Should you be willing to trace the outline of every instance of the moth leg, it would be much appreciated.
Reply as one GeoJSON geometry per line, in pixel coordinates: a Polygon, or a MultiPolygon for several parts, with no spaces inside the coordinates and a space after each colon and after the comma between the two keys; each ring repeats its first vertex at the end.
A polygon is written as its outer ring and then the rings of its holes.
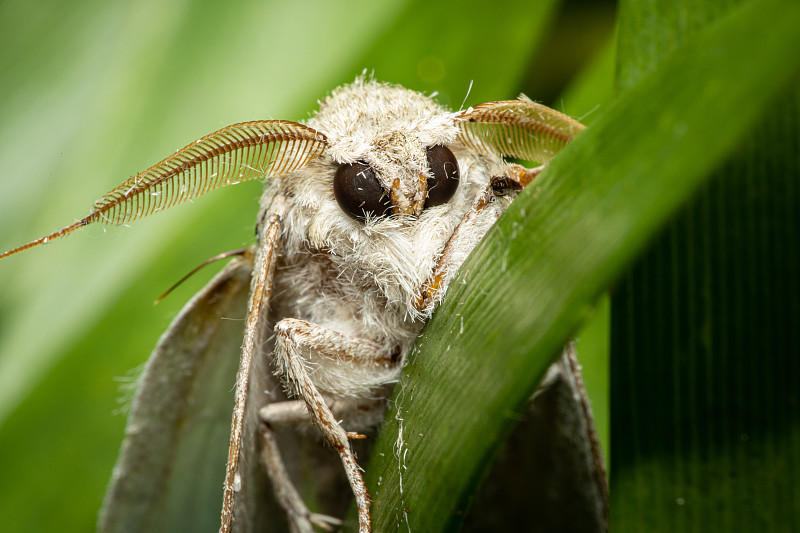
{"type": "Polygon", "coordinates": [[[300,400],[289,400],[269,404],[261,408],[259,412],[260,419],[271,427],[295,427],[309,424],[311,421],[310,414],[304,401],[300,400]]]}
{"type": "Polygon", "coordinates": [[[325,365],[327,370],[335,369],[337,365],[351,368],[366,365],[386,368],[386,377],[393,374],[397,365],[388,349],[375,342],[348,336],[321,326],[297,319],[284,319],[277,324],[275,330],[277,334],[275,352],[279,370],[286,378],[296,393],[305,401],[312,420],[322,432],[325,438],[339,455],[356,500],[360,533],[367,533],[371,530],[369,508],[370,501],[360,470],[348,439],[348,434],[339,423],[311,377],[314,371],[314,364],[325,365]]]}
{"type": "MultiPolygon", "coordinates": [[[[277,499],[285,511],[293,528],[301,533],[312,532],[311,523],[327,531],[331,530],[333,526],[341,525],[341,520],[324,514],[310,512],[298,492],[287,471],[274,431],[281,427],[306,427],[312,425],[312,418],[306,403],[300,399],[267,404],[259,410],[259,416],[262,422],[262,436],[263,442],[262,457],[273,485],[277,499]]],[[[377,420],[382,414],[383,400],[368,400],[361,408],[373,411],[377,420]]],[[[348,409],[347,405],[326,398],[326,402],[337,419],[348,409]]],[[[358,438],[363,437],[357,433],[347,432],[348,438],[358,438]]]]}
{"type": "Polygon", "coordinates": [[[468,254],[478,243],[500,215],[504,212],[517,193],[527,187],[545,167],[544,165],[530,169],[517,164],[507,164],[502,173],[492,177],[489,183],[476,196],[470,208],[456,228],[444,248],[432,275],[422,288],[416,304],[417,309],[431,313],[441,299],[452,277],[466,258],[468,254]]]}
{"type": "MultiPolygon", "coordinates": [[[[266,405],[259,410],[259,418],[270,427],[306,427],[313,424],[312,417],[305,402],[301,400],[291,400],[266,405]]],[[[375,400],[352,400],[341,402],[323,396],[329,408],[336,419],[341,421],[343,417],[347,417],[354,408],[358,410],[362,425],[368,426],[376,425],[382,420],[385,402],[381,399],[375,400]],[[364,421],[365,415],[369,421],[364,421]]],[[[367,437],[355,431],[346,431],[348,438],[353,439],[361,439],[367,437]]]]}
{"type": "MultiPolygon", "coordinates": [[[[273,430],[269,423],[263,423],[262,440],[263,444],[262,457],[265,464],[278,501],[285,511],[293,533],[315,533],[313,523],[326,531],[332,531],[334,527],[341,525],[341,521],[331,516],[310,512],[290,478],[281,455],[279,447],[273,430]]],[[[279,405],[293,402],[283,402],[279,405]]]]}

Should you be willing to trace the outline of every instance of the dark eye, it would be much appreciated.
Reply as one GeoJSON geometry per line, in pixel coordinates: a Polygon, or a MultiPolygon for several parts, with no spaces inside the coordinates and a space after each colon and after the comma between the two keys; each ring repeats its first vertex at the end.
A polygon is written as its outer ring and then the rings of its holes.
{"type": "Polygon", "coordinates": [[[340,207],[351,217],[361,220],[365,219],[367,215],[380,217],[389,214],[391,210],[391,203],[389,195],[383,188],[376,177],[374,171],[366,164],[357,162],[350,164],[343,164],[337,169],[334,179],[334,195],[340,207]]]}
{"type": "Polygon", "coordinates": [[[427,149],[427,158],[432,177],[427,178],[427,183],[428,191],[425,203],[425,208],[443,204],[450,200],[457,190],[459,181],[459,170],[457,161],[453,153],[445,146],[436,145],[432,146],[427,149]]]}

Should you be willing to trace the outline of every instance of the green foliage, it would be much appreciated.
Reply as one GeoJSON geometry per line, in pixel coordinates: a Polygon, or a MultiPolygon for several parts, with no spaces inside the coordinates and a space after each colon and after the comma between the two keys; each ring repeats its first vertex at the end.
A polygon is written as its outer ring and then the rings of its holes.
{"type": "MultiPolygon", "coordinates": [[[[454,528],[524,401],[557,350],[594,311],[599,295],[617,286],[611,303],[612,330],[602,315],[578,345],[603,432],[608,381],[606,340],[611,333],[611,467],[613,528],[623,530],[734,530],[797,523],[800,436],[793,327],[798,321],[798,97],[799,8],[791,1],[673,2],[623,2],[617,21],[619,49],[603,46],[555,105],[591,126],[513,208],[472,258],[429,328],[403,379],[368,475],[378,529],[430,531],[454,528]],[[397,486],[396,412],[404,419],[407,448],[403,494],[385,487],[397,486]],[[610,98],[613,73],[620,93],[610,98]]],[[[458,109],[474,81],[467,104],[515,97],[521,88],[537,101],[562,74],[554,68],[582,42],[575,35],[606,39],[609,28],[593,22],[590,31],[571,32],[569,23],[594,10],[584,3],[571,3],[558,12],[555,2],[372,2],[240,2],[233,8],[210,2],[110,4],[89,2],[0,3],[1,78],[0,129],[0,248],[8,249],[84,216],[95,197],[188,142],[229,123],[265,117],[301,120],[332,87],[373,68],[377,78],[440,94],[441,102],[458,109]]],[[[244,184],[124,228],[88,228],[67,239],[0,262],[0,521],[8,531],[90,531],[124,431],[118,380],[140,364],[181,304],[211,276],[197,276],[156,308],[149,303],[176,279],[210,255],[251,243],[260,186],[244,184]]]]}
{"type": "MultiPolygon", "coordinates": [[[[445,301],[428,327],[395,393],[389,415],[367,475],[375,500],[375,523],[378,530],[442,531],[454,529],[463,517],[470,498],[515,421],[516,415],[561,347],[590,312],[598,297],[630,268],[630,264],[761,121],[800,70],[796,53],[800,39],[795,29],[800,11],[793,3],[753,2],[736,9],[654,59],[654,67],[635,75],[591,127],[553,162],[534,188],[521,195],[462,268],[445,301]],[[761,36],[755,41],[741,39],[746,32],[761,36]]],[[[613,370],[627,378],[619,389],[612,381],[613,414],[633,413],[630,420],[612,418],[611,448],[623,471],[613,477],[612,524],[633,530],[682,529],[688,520],[671,517],[664,507],[689,497],[709,512],[722,501],[732,512],[749,491],[738,480],[743,474],[729,465],[755,452],[746,462],[763,461],[767,442],[781,450],[779,466],[796,460],[796,426],[780,440],[760,432],[774,429],[769,421],[750,425],[764,444],[733,450],[711,448],[726,431],[727,444],[742,420],[727,421],[725,408],[739,406],[735,416],[753,416],[740,390],[717,384],[710,359],[691,359],[685,370],[683,345],[644,335],[638,325],[646,324],[674,338],[689,321],[696,342],[713,327],[721,338],[730,333],[714,316],[689,306],[695,321],[680,316],[687,309],[680,297],[648,300],[652,287],[624,310],[632,327],[614,326],[613,370]],[[671,365],[677,374],[672,394],[659,395],[671,365]],[[727,401],[710,400],[717,387],[728,396],[727,401]],[[676,460],[683,460],[682,470],[672,471],[676,460]],[[664,514],[651,515],[655,502],[664,514]],[[713,417],[722,418],[716,426],[706,423],[713,417]],[[726,486],[713,493],[716,482],[726,486]]],[[[766,130],[790,164],[765,183],[780,182],[779,223],[766,223],[765,198],[758,198],[746,223],[758,227],[756,236],[769,239],[752,251],[774,252],[772,227],[796,242],[796,216],[788,206],[796,204],[796,188],[785,181],[797,178],[796,109],[791,106],[779,129],[766,130]]],[[[704,298],[709,287],[692,279],[714,279],[714,265],[708,226],[697,221],[688,228],[700,234],[688,249],[691,270],[660,262],[662,288],[689,283],[690,298],[704,298]]],[[[796,391],[782,387],[761,404],[771,411],[768,420],[797,421],[796,391]]],[[[784,523],[798,511],[787,506],[796,492],[790,475],[778,482],[789,494],[764,509],[776,511],[753,522],[762,526],[784,523]]],[[[750,260],[757,269],[742,275],[742,268],[728,267],[738,281],[770,274],[782,257],[796,265],[796,246],[770,259],[750,260]]],[[[739,366],[730,374],[742,380],[754,357],[766,357],[753,344],[740,350],[739,366]]],[[[771,142],[761,142],[743,156],[768,148],[757,160],[782,165],[771,142]]],[[[785,344],[766,364],[776,371],[789,362],[785,344]]],[[[770,287],[791,283],[798,272],[786,269],[770,287]]],[[[759,293],[753,313],[764,313],[769,300],[759,293]]],[[[702,311],[724,313],[744,310],[718,305],[702,311]]],[[[759,164],[756,176],[741,170],[742,179],[766,179],[759,164]]],[[[635,30],[646,41],[658,25],[635,30]]],[[[796,310],[797,293],[790,295],[787,311],[796,310]]],[[[767,392],[768,384],[753,384],[753,391],[767,392]]],[[[771,468],[759,480],[780,475],[771,468]]],[[[679,224],[674,232],[683,236],[687,228],[679,224]]],[[[620,44],[620,58],[630,52],[620,44]]],[[[762,339],[763,330],[747,338],[762,339]]],[[[612,458],[612,472],[617,473],[617,460],[612,458]]],[[[758,502],[747,505],[753,514],[758,502]]]]}
{"type": "MultiPolygon", "coordinates": [[[[614,531],[790,531],[800,525],[800,488],[800,397],[795,329],[800,303],[798,284],[798,234],[800,113],[798,106],[796,44],[788,43],[759,59],[742,55],[737,61],[742,85],[751,84],[750,93],[742,94],[732,113],[758,106],[758,112],[727,157],[715,159],[713,171],[697,196],[687,203],[626,275],[612,301],[612,517],[614,531]],[[759,105],[757,100],[778,90],[779,94],[759,105]],[[793,84],[781,90],[782,80],[794,76],[793,84]],[[766,65],[773,73],[761,72],[755,63],[766,65]]],[[[662,57],[685,42],[728,22],[725,12],[748,21],[732,39],[749,49],[756,41],[774,40],[781,31],[794,33],[800,19],[795,5],[765,2],[721,7],[711,0],[661,11],[641,2],[628,2],[620,14],[619,86],[632,85],[661,64],[662,57]]],[[[716,124],[721,133],[730,126],[724,116],[716,124]]],[[[705,75],[705,88],[719,81],[705,75]]],[[[733,41],[726,48],[736,50],[733,41]]]]}

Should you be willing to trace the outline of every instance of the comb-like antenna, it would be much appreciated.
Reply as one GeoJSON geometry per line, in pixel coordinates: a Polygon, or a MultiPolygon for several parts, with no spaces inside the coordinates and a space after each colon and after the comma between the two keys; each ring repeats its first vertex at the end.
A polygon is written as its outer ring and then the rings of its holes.
{"type": "Polygon", "coordinates": [[[480,153],[487,155],[499,152],[503,155],[547,164],[585,127],[571,117],[526,99],[490,102],[481,104],[457,114],[456,119],[461,130],[457,138],[468,147],[480,153]]]}
{"type": "Polygon", "coordinates": [[[79,228],[98,221],[107,224],[121,224],[146,216],[200,196],[212,190],[256,178],[276,176],[298,170],[320,155],[327,144],[324,134],[299,123],[287,121],[268,120],[238,123],[201,138],[115,188],[96,202],[90,214],[73,224],[41,238],[1,254],[1,259],[66,235],[79,228]]]}

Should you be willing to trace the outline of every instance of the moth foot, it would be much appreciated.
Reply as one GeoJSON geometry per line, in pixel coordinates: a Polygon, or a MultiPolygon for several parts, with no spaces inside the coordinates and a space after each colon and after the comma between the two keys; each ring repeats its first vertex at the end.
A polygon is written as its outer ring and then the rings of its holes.
{"type": "Polygon", "coordinates": [[[332,531],[336,528],[342,525],[342,521],[340,519],[327,515],[315,513],[309,513],[308,517],[311,522],[325,531],[332,531]]]}

